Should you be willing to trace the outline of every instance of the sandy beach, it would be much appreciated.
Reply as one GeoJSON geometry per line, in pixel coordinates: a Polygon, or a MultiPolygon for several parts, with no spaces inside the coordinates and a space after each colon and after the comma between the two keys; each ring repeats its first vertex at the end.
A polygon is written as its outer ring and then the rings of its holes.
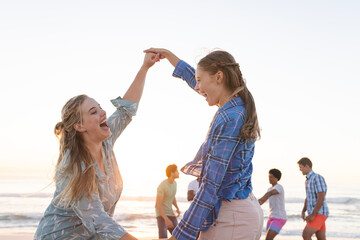
{"type": "MultiPolygon", "coordinates": [[[[33,234],[27,233],[7,232],[0,232],[0,239],[9,240],[32,240],[33,238],[33,234]]],[[[275,238],[278,240],[302,240],[302,237],[300,236],[287,236],[279,235],[275,238]]],[[[334,238],[330,237],[327,237],[328,240],[357,240],[354,238],[344,238],[338,237],[334,238]]],[[[139,238],[139,240],[159,240],[158,238],[154,237],[141,237],[143,238],[139,238]]],[[[261,237],[261,240],[265,240],[265,235],[261,237]]],[[[316,239],[314,236],[313,239],[316,239]]],[[[135,236],[137,235],[135,234],[134,234],[135,236]]]]}

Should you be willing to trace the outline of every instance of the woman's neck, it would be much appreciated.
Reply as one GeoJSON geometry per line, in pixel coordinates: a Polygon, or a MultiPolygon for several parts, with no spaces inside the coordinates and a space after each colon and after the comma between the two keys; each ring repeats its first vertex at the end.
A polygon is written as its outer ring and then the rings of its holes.
{"type": "Polygon", "coordinates": [[[221,108],[229,101],[235,97],[231,95],[233,94],[231,93],[226,93],[228,94],[224,94],[220,99],[219,102],[218,107],[221,108]]]}
{"type": "Polygon", "coordinates": [[[224,84],[219,87],[219,92],[220,96],[218,106],[220,108],[224,106],[227,102],[234,98],[233,94],[233,90],[227,88],[224,84]]]}
{"type": "Polygon", "coordinates": [[[99,164],[101,164],[103,160],[102,153],[102,143],[86,142],[85,143],[86,147],[88,148],[89,152],[92,157],[93,161],[99,164]]]}

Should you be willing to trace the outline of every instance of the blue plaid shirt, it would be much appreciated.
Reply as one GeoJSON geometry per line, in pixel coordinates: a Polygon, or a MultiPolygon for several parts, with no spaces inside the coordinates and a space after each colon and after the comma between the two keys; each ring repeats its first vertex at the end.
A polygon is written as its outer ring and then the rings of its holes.
{"type": "MultiPolygon", "coordinates": [[[[321,192],[325,192],[325,196],[327,191],[327,186],[325,181],[323,177],[320,175],[312,171],[311,171],[307,174],[306,179],[305,185],[306,191],[306,205],[309,216],[313,211],[318,198],[317,193],[321,192]]],[[[323,204],[317,214],[321,214],[327,216],[328,218],[329,214],[329,210],[325,198],[323,204]]]]}
{"type": "MultiPolygon", "coordinates": [[[[244,104],[240,96],[229,101],[221,108],[217,111],[211,124],[205,141],[200,148],[193,161],[185,165],[181,170],[183,173],[195,176],[200,176],[200,187],[193,201],[180,222],[173,232],[173,235],[180,240],[196,239],[196,237],[200,231],[208,229],[215,221],[223,200],[242,199],[246,199],[252,191],[251,176],[253,169],[252,164],[252,160],[254,152],[254,141],[245,141],[245,139],[238,137],[244,122],[246,112],[244,104]]],[[[177,65],[172,76],[181,78],[187,82],[190,87],[194,89],[196,84],[195,75],[195,69],[183,61],[180,61],[177,65]]]]}

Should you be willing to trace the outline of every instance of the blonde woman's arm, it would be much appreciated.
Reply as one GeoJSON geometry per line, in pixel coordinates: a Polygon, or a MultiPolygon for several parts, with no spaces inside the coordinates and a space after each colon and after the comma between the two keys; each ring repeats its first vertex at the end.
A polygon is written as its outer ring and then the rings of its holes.
{"type": "Polygon", "coordinates": [[[142,96],[143,90],[144,88],[146,75],[150,67],[154,65],[156,61],[159,61],[159,54],[150,53],[146,53],[145,55],[143,64],[137,74],[134,80],[125,94],[124,93],[123,99],[130,100],[139,103],[142,96]]]}
{"type": "Polygon", "coordinates": [[[112,104],[118,109],[106,120],[112,132],[112,137],[108,139],[111,140],[111,144],[113,145],[122,132],[131,121],[133,116],[135,116],[137,111],[138,105],[142,95],[145,82],[145,78],[148,70],[159,59],[159,55],[149,53],[145,55],[143,64],[131,85],[123,97],[123,98],[119,97],[115,99],[111,100],[112,104]]]}

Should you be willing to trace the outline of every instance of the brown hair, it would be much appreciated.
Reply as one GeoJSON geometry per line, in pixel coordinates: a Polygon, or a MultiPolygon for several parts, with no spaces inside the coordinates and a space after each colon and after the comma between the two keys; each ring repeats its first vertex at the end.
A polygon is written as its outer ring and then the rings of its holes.
{"type": "Polygon", "coordinates": [[[297,163],[299,163],[297,164],[304,166],[304,168],[307,164],[311,169],[312,167],[312,163],[310,159],[306,157],[301,158],[297,163]]]}
{"type": "Polygon", "coordinates": [[[89,98],[87,95],[79,95],[68,100],[62,109],[61,116],[62,121],[56,124],[54,132],[60,141],[60,151],[56,167],[56,172],[54,180],[63,180],[67,178],[70,179],[64,190],[58,195],[59,199],[59,204],[64,204],[64,206],[68,206],[73,203],[81,200],[85,196],[91,197],[92,194],[98,189],[95,181],[96,177],[96,174],[91,155],[84,142],[80,134],[74,129],[74,124],[81,123],[82,120],[80,107],[85,100],[89,98]],[[65,162],[65,155],[67,150],[69,150],[69,162],[65,162]]]}
{"type": "Polygon", "coordinates": [[[247,140],[256,140],[261,137],[258,121],[254,99],[253,99],[252,95],[248,89],[244,80],[241,73],[239,65],[231,54],[225,51],[218,50],[210,53],[203,58],[199,61],[198,66],[207,72],[211,75],[215,75],[218,71],[222,71],[224,76],[225,84],[232,92],[231,98],[239,96],[243,100],[245,104],[246,114],[244,124],[241,129],[239,137],[243,137],[247,140]]]}
{"type": "Polygon", "coordinates": [[[173,164],[168,166],[167,165],[166,172],[166,176],[169,177],[171,176],[171,173],[175,172],[177,169],[177,165],[173,164]]]}

